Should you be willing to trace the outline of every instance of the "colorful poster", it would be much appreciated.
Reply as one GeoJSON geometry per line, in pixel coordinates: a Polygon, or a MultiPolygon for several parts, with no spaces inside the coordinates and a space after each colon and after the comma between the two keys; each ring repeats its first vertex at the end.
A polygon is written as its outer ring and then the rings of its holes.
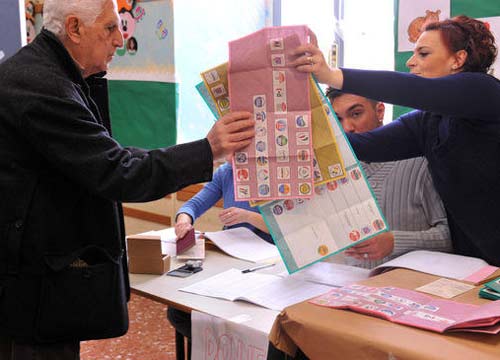
{"type": "Polygon", "coordinates": [[[295,58],[291,51],[301,44],[308,42],[309,29],[305,26],[269,27],[229,43],[229,61],[228,72],[230,107],[232,111],[249,111],[253,113],[256,121],[256,135],[251,145],[234,155],[233,162],[236,201],[310,198],[313,194],[313,160],[311,121],[311,111],[308,75],[297,71],[294,67],[289,65],[295,58]]]}
{"type": "MultiPolygon", "coordinates": [[[[497,49],[500,44],[500,16],[495,16],[497,17],[490,17],[480,18],[477,20],[485,21],[483,22],[487,23],[496,40],[497,45],[497,49]]],[[[492,68],[493,72],[492,73],[496,78],[500,79],[500,56],[497,56],[494,63],[493,62],[492,68]]]]}
{"type": "Polygon", "coordinates": [[[292,273],[388,230],[388,225],[380,209],[363,172],[362,168],[354,154],[340,125],[335,117],[330,104],[318,88],[318,92],[321,96],[322,104],[330,120],[345,165],[347,176],[339,180],[331,181],[315,187],[313,199],[286,199],[269,202],[259,207],[289,273],[292,273]]]}
{"type": "Polygon", "coordinates": [[[450,0],[422,0],[418,1],[410,0],[400,0],[399,5],[398,36],[398,51],[413,51],[417,39],[427,24],[434,21],[438,21],[446,19],[450,17],[450,0]]]}
{"type": "Polygon", "coordinates": [[[124,146],[134,146],[146,148],[157,148],[176,144],[177,96],[178,88],[175,82],[174,47],[173,4],[172,0],[136,1],[121,0],[117,2],[124,43],[122,48],[117,49],[107,75],[109,82],[110,112],[114,137],[124,146]]]}
{"type": "Polygon", "coordinates": [[[0,62],[5,60],[19,50],[22,46],[26,44],[26,25],[24,0],[12,0],[2,3],[2,10],[0,13],[0,62]]]}
{"type": "Polygon", "coordinates": [[[162,0],[149,2],[137,2],[132,8],[129,1],[119,1],[118,7],[124,43],[122,48],[118,48],[109,69],[107,77],[112,80],[131,80],[165,82],[175,82],[173,7],[172,0],[162,0]]]}

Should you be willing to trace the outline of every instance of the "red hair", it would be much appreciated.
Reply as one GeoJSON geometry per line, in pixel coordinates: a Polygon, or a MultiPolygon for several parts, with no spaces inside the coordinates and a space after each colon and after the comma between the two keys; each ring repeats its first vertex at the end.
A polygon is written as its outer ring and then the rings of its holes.
{"type": "Polygon", "coordinates": [[[467,57],[461,71],[488,73],[497,55],[497,48],[495,44],[495,39],[488,26],[483,22],[463,15],[461,15],[453,18],[431,23],[426,26],[425,31],[436,30],[440,31],[442,39],[449,50],[454,53],[460,50],[465,50],[467,53],[467,57]]]}

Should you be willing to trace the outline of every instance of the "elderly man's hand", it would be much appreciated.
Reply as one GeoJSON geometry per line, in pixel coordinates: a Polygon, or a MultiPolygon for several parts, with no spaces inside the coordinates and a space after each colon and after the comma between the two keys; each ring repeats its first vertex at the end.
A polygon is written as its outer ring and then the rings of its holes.
{"type": "Polygon", "coordinates": [[[255,122],[251,113],[242,111],[240,112],[232,112],[225,115],[217,121],[207,135],[207,140],[209,141],[214,159],[218,159],[230,155],[250,144],[255,134],[254,126],[255,122]]]}

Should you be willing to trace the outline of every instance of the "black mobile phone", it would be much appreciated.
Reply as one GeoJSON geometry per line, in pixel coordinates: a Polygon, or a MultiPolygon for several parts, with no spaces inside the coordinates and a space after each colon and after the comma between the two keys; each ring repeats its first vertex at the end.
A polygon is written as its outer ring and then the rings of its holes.
{"type": "Polygon", "coordinates": [[[185,264],[185,265],[167,272],[167,275],[171,276],[182,277],[187,277],[204,269],[200,266],[194,266],[190,264],[185,264]]]}

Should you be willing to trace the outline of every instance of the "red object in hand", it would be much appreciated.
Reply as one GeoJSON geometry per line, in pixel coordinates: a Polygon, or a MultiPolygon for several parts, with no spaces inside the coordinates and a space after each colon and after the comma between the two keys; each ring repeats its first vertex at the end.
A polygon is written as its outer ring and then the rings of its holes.
{"type": "Polygon", "coordinates": [[[186,251],[192,247],[196,244],[195,235],[195,231],[193,227],[190,231],[188,231],[184,237],[178,239],[176,243],[176,253],[177,255],[181,254],[186,251]]]}

